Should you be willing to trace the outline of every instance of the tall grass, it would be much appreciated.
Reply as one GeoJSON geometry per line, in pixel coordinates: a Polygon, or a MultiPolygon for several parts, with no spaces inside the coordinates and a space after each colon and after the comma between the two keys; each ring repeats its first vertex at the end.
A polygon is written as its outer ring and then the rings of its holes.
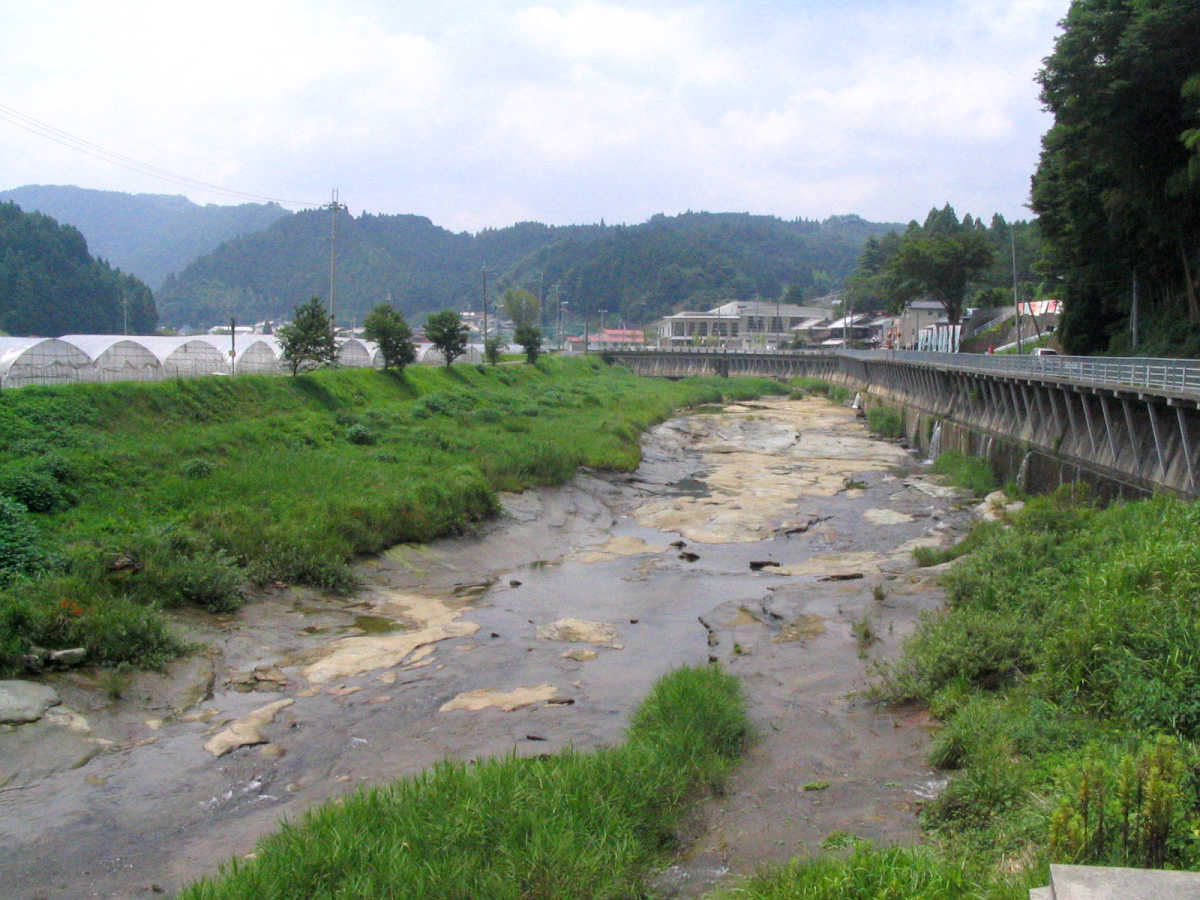
{"type": "Polygon", "coordinates": [[[1196,743],[1200,736],[1200,509],[1167,497],[1100,508],[1062,492],[1031,501],[1009,528],[991,527],[980,533],[973,550],[947,575],[948,607],[925,618],[897,661],[884,668],[877,690],[887,699],[925,701],[946,724],[934,743],[932,761],[960,772],[926,812],[926,823],[935,832],[987,855],[1031,844],[1056,861],[1193,868],[1200,863],[1200,795],[1196,743]],[[1177,761],[1188,777],[1167,774],[1163,758],[1177,761]],[[1119,810],[1106,824],[1101,809],[1119,810]],[[1122,827],[1136,838],[1116,839],[1122,827]]]}
{"type": "Polygon", "coordinates": [[[1029,889],[1023,879],[1002,877],[966,860],[950,858],[929,847],[903,848],[876,848],[866,843],[857,843],[848,857],[827,856],[795,861],[748,879],[736,887],[716,894],[714,900],[1026,900],[1029,889]]]}
{"type": "Polygon", "coordinates": [[[903,419],[900,410],[883,406],[875,406],[867,409],[867,420],[868,430],[878,437],[890,439],[902,439],[905,435],[903,419]]]}
{"type": "Polygon", "coordinates": [[[997,486],[997,480],[995,475],[987,461],[978,457],[965,455],[957,451],[947,451],[938,455],[931,468],[935,474],[942,475],[949,484],[966,489],[977,496],[982,496],[994,490],[997,486]]]}
{"type": "Polygon", "coordinates": [[[92,661],[154,664],[180,649],[163,626],[160,608],[189,604],[224,612],[241,604],[247,582],[298,582],[338,591],[353,587],[350,565],[356,555],[461,531],[498,511],[497,491],[562,483],[582,466],[630,471],[640,462],[639,434],[680,407],[785,390],[768,379],[649,380],[592,360],[543,360],[536,366],[407,368],[403,375],[365,370],[323,371],[295,378],[257,376],[21,389],[0,393],[0,498],[0,527],[14,539],[0,557],[0,619],[0,676],[17,670],[20,654],[32,646],[85,645],[92,661]],[[130,622],[122,632],[104,623],[130,622]]]}
{"type": "Polygon", "coordinates": [[[389,898],[619,898],[647,896],[650,869],[675,847],[675,831],[682,814],[709,789],[720,784],[741,753],[749,730],[737,681],[713,667],[679,669],[662,679],[635,713],[624,745],[591,753],[568,751],[549,757],[524,759],[511,756],[470,764],[443,762],[424,774],[322,806],[262,841],[253,862],[232,861],[219,876],[201,881],[179,894],[187,900],[318,897],[389,898]]]}

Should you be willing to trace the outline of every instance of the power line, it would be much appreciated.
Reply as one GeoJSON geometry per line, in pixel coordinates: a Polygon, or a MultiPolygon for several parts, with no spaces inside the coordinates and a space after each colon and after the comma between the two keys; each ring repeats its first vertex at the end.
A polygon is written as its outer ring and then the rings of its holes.
{"type": "Polygon", "coordinates": [[[117,152],[72,134],[0,103],[0,119],[30,133],[44,138],[65,147],[125,169],[183,186],[203,189],[238,199],[272,202],[285,206],[302,207],[320,207],[321,203],[274,197],[228,188],[168,170],[117,152]]]}

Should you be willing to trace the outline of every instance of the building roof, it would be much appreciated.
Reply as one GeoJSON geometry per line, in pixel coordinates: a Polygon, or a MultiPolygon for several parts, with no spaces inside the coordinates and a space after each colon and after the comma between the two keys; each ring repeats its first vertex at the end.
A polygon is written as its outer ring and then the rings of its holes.
{"type": "Polygon", "coordinates": [[[811,307],[785,303],[778,303],[773,300],[753,300],[747,301],[731,300],[705,312],[686,311],[663,317],[667,319],[686,319],[690,318],[717,319],[737,319],[747,315],[753,316],[795,318],[825,318],[828,314],[828,310],[822,307],[811,307]]]}

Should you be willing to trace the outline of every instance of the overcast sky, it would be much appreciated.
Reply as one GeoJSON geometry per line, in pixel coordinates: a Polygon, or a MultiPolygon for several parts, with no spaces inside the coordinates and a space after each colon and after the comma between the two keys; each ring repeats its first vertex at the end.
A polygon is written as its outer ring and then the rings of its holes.
{"type": "Polygon", "coordinates": [[[657,212],[748,211],[790,218],[856,213],[873,220],[908,221],[949,200],[960,213],[1028,218],[1029,180],[1049,118],[1040,110],[1034,76],[1051,47],[1069,0],[848,0],[838,3],[713,0],[699,3],[368,2],[258,2],[60,2],[5,4],[0,20],[0,189],[33,183],[186,195],[197,202],[237,202],[227,195],[165,182],[77,152],[13,124],[11,109],[106,150],[200,181],[304,204],[326,203],[334,186],[353,212],[418,213],[449,229],[471,231],[530,219],[549,223],[642,221],[657,212]]]}

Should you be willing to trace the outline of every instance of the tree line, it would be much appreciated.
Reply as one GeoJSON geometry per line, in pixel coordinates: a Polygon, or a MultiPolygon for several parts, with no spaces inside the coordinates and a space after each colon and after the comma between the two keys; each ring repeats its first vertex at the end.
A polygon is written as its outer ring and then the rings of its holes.
{"type": "MultiPolygon", "coordinates": [[[[378,304],[385,301],[411,316],[446,308],[478,307],[482,300],[484,268],[494,295],[516,286],[533,292],[550,314],[565,300],[573,312],[595,320],[604,309],[612,318],[640,324],[682,308],[706,307],[731,298],[778,297],[790,288],[795,296],[811,298],[836,289],[853,267],[864,240],[900,226],[867,222],[856,216],[834,217],[821,222],[739,214],[686,213],[678,216],[659,215],[642,224],[554,226],[528,222],[475,234],[454,234],[419,216],[342,215],[337,223],[336,311],[339,325],[358,324],[378,304]]],[[[225,321],[232,315],[243,321],[285,318],[294,305],[313,295],[328,296],[330,213],[313,210],[282,219],[264,231],[232,239],[167,280],[157,297],[165,323],[199,325],[225,321]]]]}
{"type": "Polygon", "coordinates": [[[993,215],[990,225],[968,213],[960,220],[950,203],[930,210],[922,224],[912,220],[904,231],[868,239],[854,271],[847,280],[847,297],[856,310],[900,311],[909,300],[924,298],[940,301],[950,322],[959,323],[967,306],[996,306],[1039,297],[1046,287],[1034,269],[1040,246],[1037,222],[1008,222],[999,213],[993,215]]]}
{"type": "Polygon", "coordinates": [[[56,336],[67,333],[152,333],[158,321],[151,289],[137,279],[90,255],[86,241],[78,230],[39,213],[26,213],[15,202],[0,203],[0,331],[13,335],[56,336]]]}
{"type": "Polygon", "coordinates": [[[1038,77],[1042,102],[1055,121],[1043,139],[1040,159],[1032,181],[1032,202],[1044,239],[1043,269],[1060,287],[1066,304],[1060,338],[1071,353],[1132,352],[1148,355],[1200,355],[1200,127],[1200,4],[1187,0],[1074,0],[1062,24],[1062,32],[1038,77]],[[1141,343],[1133,345],[1134,317],[1140,318],[1141,343]]]}
{"type": "MultiPolygon", "coordinates": [[[[276,335],[281,347],[281,356],[294,377],[301,372],[336,364],[338,350],[334,321],[322,299],[316,296],[294,308],[290,321],[278,328],[276,335]]],[[[364,338],[379,345],[385,369],[399,373],[417,359],[413,332],[402,312],[388,304],[379,304],[364,319],[364,338]]],[[[442,355],[444,364],[448,367],[468,350],[469,330],[456,310],[442,310],[428,315],[424,328],[425,336],[442,355]]],[[[535,363],[541,351],[541,331],[533,324],[537,315],[536,299],[524,292],[510,290],[505,297],[505,306],[516,325],[515,343],[521,346],[529,364],[535,363]]],[[[498,336],[485,337],[485,356],[493,366],[500,362],[502,343],[498,336]]]]}

